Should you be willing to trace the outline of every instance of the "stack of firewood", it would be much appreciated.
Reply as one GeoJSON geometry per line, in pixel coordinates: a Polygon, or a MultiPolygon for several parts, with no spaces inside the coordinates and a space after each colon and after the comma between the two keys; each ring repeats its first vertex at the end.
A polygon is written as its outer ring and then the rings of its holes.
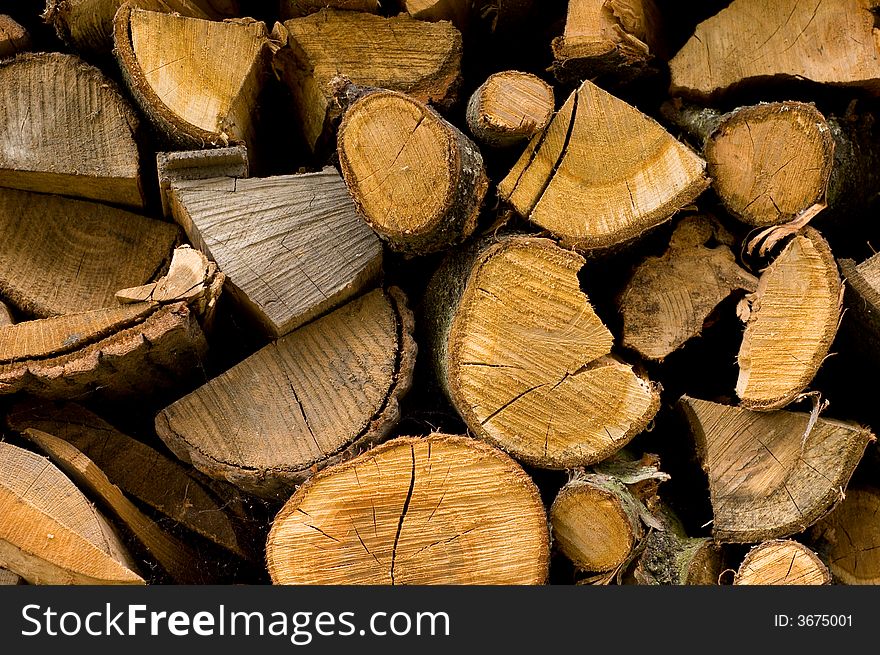
{"type": "Polygon", "coordinates": [[[655,0],[264,0],[50,0],[0,4],[0,495],[0,583],[49,583],[542,584],[855,584],[880,582],[874,366],[880,365],[880,259],[870,245],[879,242],[880,142],[871,117],[880,88],[880,46],[873,0],[738,0],[704,3],[655,0]]]}

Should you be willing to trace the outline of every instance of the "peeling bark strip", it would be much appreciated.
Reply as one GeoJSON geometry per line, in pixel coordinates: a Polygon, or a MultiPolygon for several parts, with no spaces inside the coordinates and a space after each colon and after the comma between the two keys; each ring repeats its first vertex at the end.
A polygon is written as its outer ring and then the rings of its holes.
{"type": "Polygon", "coordinates": [[[211,494],[178,463],[146,445],[122,433],[90,411],[73,403],[58,404],[42,401],[22,401],[13,407],[7,415],[6,421],[9,428],[19,432],[32,428],[54,435],[65,440],[91,460],[105,473],[109,481],[133,498],[218,545],[241,557],[245,556],[240,546],[230,519],[211,494]]]}
{"type": "Polygon", "coordinates": [[[135,139],[138,123],[136,114],[119,92],[115,84],[98,69],[86,64],[76,56],[57,53],[23,54],[0,62],[0,186],[38,192],[72,196],[140,208],[144,206],[138,149],[135,139]]]}
{"type": "Polygon", "coordinates": [[[389,291],[375,290],[276,341],[160,412],[156,418],[156,432],[176,455],[212,477],[224,479],[249,492],[269,498],[281,497],[319,468],[349,457],[386,437],[399,418],[398,402],[410,386],[416,346],[412,338],[413,320],[401,292],[393,288],[389,291]]]}
{"type": "Polygon", "coordinates": [[[831,583],[831,574],[823,562],[807,547],[795,541],[787,540],[775,540],[765,542],[751,549],[736,573],[733,585],[826,585],[831,583]]]}
{"type": "Polygon", "coordinates": [[[159,276],[168,265],[172,251],[180,236],[180,231],[173,225],[105,205],[54,196],[0,188],[0,294],[26,316],[46,317],[116,307],[115,293],[121,288],[144,284],[159,276]]]}
{"type": "Polygon", "coordinates": [[[580,290],[577,275],[585,260],[547,239],[508,235],[496,241],[486,240],[446,260],[429,284],[425,303],[433,363],[441,386],[472,432],[523,461],[539,467],[560,469],[593,464],[618,451],[647,426],[659,408],[659,387],[636,375],[630,366],[610,356],[613,337],[593,311],[586,296],[580,290]]]}
{"type": "Polygon", "coordinates": [[[194,149],[243,143],[252,151],[255,109],[270,57],[270,38],[264,23],[248,19],[219,22],[143,10],[128,3],[120,8],[114,20],[114,50],[128,88],[161,136],[177,147],[194,149]],[[224,65],[219,67],[213,53],[224,53],[224,65]]]}
{"type": "Polygon", "coordinates": [[[840,323],[843,299],[843,287],[834,258],[826,241],[815,229],[808,228],[796,235],[760,277],[756,293],[751,301],[751,310],[737,359],[740,371],[735,390],[743,406],[758,410],[780,409],[790,403],[810,384],[828,353],[840,323]]]}
{"type": "Polygon", "coordinates": [[[274,63],[278,77],[289,87],[293,95],[307,145],[316,151],[323,146],[331,125],[338,116],[330,83],[336,75],[343,75],[356,85],[382,88],[402,92],[419,101],[445,107],[456,100],[461,73],[462,39],[460,32],[447,22],[432,23],[416,20],[404,15],[388,18],[362,13],[337,11],[330,9],[284,23],[286,46],[276,53],[274,63]]]}
{"type": "Polygon", "coordinates": [[[474,231],[482,202],[488,188],[488,183],[482,157],[476,145],[455,127],[426,105],[401,93],[389,91],[376,91],[365,95],[353,103],[345,112],[338,134],[338,151],[341,170],[358,210],[370,226],[395,250],[408,254],[424,254],[445,249],[464,240],[474,231]]]}
{"type": "Polygon", "coordinates": [[[629,80],[651,69],[657,55],[663,53],[661,16],[653,0],[569,0],[564,35],[553,40],[554,74],[563,83],[606,75],[612,76],[617,80],[629,80]]]}
{"type": "Polygon", "coordinates": [[[844,490],[867,445],[876,439],[868,429],[855,424],[836,420],[819,418],[811,428],[811,414],[784,411],[756,412],[683,396],[679,403],[692,431],[703,468],[708,476],[714,517],[712,530],[716,540],[724,542],[749,543],[788,536],[805,530],[827,513],[843,498],[844,490]]]}
{"type": "Polygon", "coordinates": [[[739,84],[799,78],[816,82],[844,86],[858,86],[873,92],[880,92],[880,54],[877,50],[874,35],[876,0],[734,0],[729,6],[697,26],[696,32],[670,62],[671,94],[705,99],[713,98],[739,84]]]}
{"type": "Polygon", "coordinates": [[[76,486],[46,458],[4,442],[0,442],[0,566],[13,572],[32,584],[143,584],[144,580],[137,574],[133,563],[116,533],[76,486]]]}
{"type": "Polygon", "coordinates": [[[700,195],[709,185],[703,160],[669,134],[655,121],[587,80],[572,94],[541,135],[535,137],[505,179],[498,184],[499,197],[510,203],[519,214],[551,232],[566,244],[582,250],[605,248],[628,242],[669,219],[677,211],[700,195]]]}
{"type": "Polygon", "coordinates": [[[242,179],[228,177],[176,182],[171,186],[170,201],[172,213],[191,241],[213,260],[226,275],[227,286],[243,311],[250,314],[273,339],[282,336],[358,294],[380,276],[382,267],[382,250],[380,242],[360,217],[342,179],[334,169],[326,168],[321,173],[242,179]]]}
{"type": "MultiPolygon", "coordinates": [[[[120,6],[125,4],[125,0],[47,0],[43,17],[46,22],[53,25],[60,39],[70,46],[81,51],[97,55],[109,54],[113,46],[113,19],[120,6]]],[[[171,13],[177,13],[183,16],[212,20],[220,20],[237,15],[239,11],[239,0],[136,0],[133,4],[140,8],[171,13]]]]}
{"type": "Polygon", "coordinates": [[[383,444],[354,459],[322,470],[298,489],[275,518],[267,542],[267,564],[273,583],[281,584],[543,584],[548,576],[549,538],[544,507],[533,481],[513,460],[495,448],[465,437],[434,434],[424,438],[402,437],[383,444]]]}
{"type": "Polygon", "coordinates": [[[26,30],[8,15],[0,14],[0,58],[11,57],[19,53],[24,52],[31,49],[31,41],[30,36],[26,30]]]}
{"type": "Polygon", "coordinates": [[[880,525],[876,519],[880,510],[880,492],[875,488],[862,488],[847,490],[846,497],[837,508],[810,531],[811,542],[827,563],[834,578],[838,583],[875,585],[880,584],[880,525]]]}
{"type": "Polygon", "coordinates": [[[732,236],[723,234],[722,226],[704,215],[684,218],[676,227],[667,250],[662,257],[649,257],[637,268],[617,302],[623,319],[622,345],[634,349],[646,359],[661,361],[701,332],[705,321],[722,301],[738,290],[755,291],[758,280],[737,265],[735,256],[728,246],[733,244],[732,236]],[[711,248],[705,245],[713,239],[719,244],[711,248]]]}
{"type": "Polygon", "coordinates": [[[467,121],[470,131],[479,141],[495,147],[508,147],[543,131],[553,115],[555,104],[553,88],[537,76],[517,71],[503,71],[489,76],[485,82],[472,94],[467,106],[467,121]]]}

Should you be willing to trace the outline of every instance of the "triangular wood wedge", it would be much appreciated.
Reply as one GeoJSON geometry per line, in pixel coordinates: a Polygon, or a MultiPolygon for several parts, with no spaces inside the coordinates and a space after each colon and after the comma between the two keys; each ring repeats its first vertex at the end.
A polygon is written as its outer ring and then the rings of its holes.
{"type": "Polygon", "coordinates": [[[398,401],[409,388],[415,356],[412,316],[400,291],[373,291],[277,340],[162,411],[156,417],[156,432],[178,457],[210,476],[226,480],[251,493],[270,498],[280,497],[321,467],[347,457],[386,437],[399,418],[398,401]]]}
{"type": "Polygon", "coordinates": [[[181,181],[171,186],[170,201],[172,213],[192,242],[214,261],[224,273],[233,295],[273,339],[281,336],[345,301],[361,291],[381,274],[382,250],[379,240],[360,217],[342,179],[334,169],[326,168],[322,172],[261,178],[237,179],[227,177],[195,181],[181,181]]]}
{"type": "Polygon", "coordinates": [[[0,442],[0,566],[11,570],[32,584],[143,584],[144,580],[135,572],[134,565],[115,532],[74,484],[46,458],[4,442],[0,442]]]}
{"type": "Polygon", "coordinates": [[[71,444],[105,473],[109,481],[133,498],[238,556],[244,556],[230,519],[211,494],[176,461],[119,431],[91,411],[73,403],[60,404],[36,401],[24,401],[13,407],[7,415],[7,426],[19,432],[32,428],[57,436],[71,444]]]}
{"type": "Polygon", "coordinates": [[[126,4],[117,12],[114,23],[115,52],[127,84],[143,110],[162,134],[172,143],[183,147],[196,148],[243,143],[250,147],[254,140],[254,121],[258,97],[267,70],[270,40],[265,24],[251,19],[218,22],[138,9],[126,4]],[[217,66],[216,53],[222,53],[223,65],[217,66]]]}
{"type": "MultiPolygon", "coordinates": [[[[113,19],[116,13],[125,0],[47,0],[46,9],[43,15],[44,20],[55,28],[57,34],[65,43],[77,50],[98,55],[109,54],[113,44],[113,19]]],[[[135,0],[134,4],[143,9],[174,13],[190,17],[215,20],[239,15],[239,0],[135,0]]]]}
{"type": "Polygon", "coordinates": [[[98,69],[87,64],[75,56],[58,53],[24,54],[0,63],[0,186],[79,197],[135,207],[144,206],[138,148],[134,137],[138,124],[137,116],[112,81],[98,69]]]}
{"type": "Polygon", "coordinates": [[[828,569],[815,553],[802,544],[792,540],[772,540],[760,544],[751,549],[737,571],[733,581],[733,585],[799,585],[826,585],[831,583],[831,575],[828,569]]]}
{"type": "Polygon", "coordinates": [[[378,91],[365,94],[348,108],[339,128],[337,149],[342,174],[360,213],[375,231],[395,250],[408,254],[424,254],[445,249],[464,240],[474,231],[488,184],[482,156],[476,145],[459,130],[426,105],[404,94],[391,91],[378,91]]]}
{"type": "Polygon", "coordinates": [[[733,253],[723,239],[721,225],[704,216],[684,218],[676,227],[666,252],[661,257],[648,257],[636,270],[618,300],[623,322],[622,345],[634,349],[646,359],[661,361],[702,331],[704,323],[719,303],[738,290],[755,291],[758,280],[739,266],[733,253]],[[714,240],[715,246],[706,246],[714,240]]]}
{"type": "Polygon", "coordinates": [[[116,307],[115,292],[121,288],[144,284],[159,275],[169,262],[172,251],[180,236],[180,230],[174,225],[105,205],[54,196],[0,188],[0,293],[27,316],[46,317],[116,307]]]}
{"type": "Polygon", "coordinates": [[[68,442],[53,435],[29,427],[23,432],[26,437],[49,456],[52,461],[64,471],[79,488],[97,500],[128,529],[146,550],[175,581],[182,584],[204,583],[210,580],[210,573],[200,570],[201,557],[185,543],[161,530],[155,522],[140,511],[125,495],[88,457],[68,442]]]}
{"type": "Polygon", "coordinates": [[[874,92],[880,91],[880,53],[876,47],[875,16],[876,0],[837,0],[833,2],[801,2],[797,0],[735,0],[717,14],[698,25],[694,34],[670,62],[671,93],[707,99],[745,82],[773,83],[780,80],[802,79],[835,85],[864,87],[874,92]]]}
{"type": "Polygon", "coordinates": [[[160,194],[163,214],[168,218],[172,217],[169,196],[172,183],[221,177],[240,178],[249,177],[249,162],[246,148],[242,145],[200,150],[161,152],[157,153],[156,160],[160,194]]]}
{"type": "Polygon", "coordinates": [[[570,81],[610,74],[617,80],[627,81],[645,71],[648,66],[663,49],[661,39],[662,32],[661,15],[653,0],[569,0],[564,35],[553,40],[554,74],[562,81],[570,81]]]}
{"type": "Polygon", "coordinates": [[[11,57],[19,53],[29,50],[31,46],[31,39],[26,29],[9,16],[4,14],[0,14],[0,58],[11,57]]]}
{"type": "Polygon", "coordinates": [[[356,85],[378,87],[402,92],[420,101],[444,105],[454,101],[460,81],[462,46],[461,34],[448,22],[430,23],[413,19],[405,15],[387,18],[364,13],[324,10],[309,16],[286,21],[284,27],[288,33],[288,46],[278,51],[274,64],[280,79],[288,85],[293,95],[306,141],[312,149],[319,148],[333,120],[338,114],[330,82],[335,76],[344,75],[356,85]]]}
{"type": "Polygon", "coordinates": [[[545,510],[533,481],[513,460],[497,449],[465,437],[435,434],[424,438],[401,437],[377,447],[353,460],[323,470],[298,489],[275,518],[267,543],[268,571],[275,584],[543,584],[548,576],[549,539],[545,510]]]}
{"type": "Polygon", "coordinates": [[[610,356],[613,338],[579,288],[578,273],[584,263],[583,257],[546,239],[523,236],[509,236],[481,241],[470,250],[447,259],[430,282],[425,303],[434,367],[443,389],[472,432],[533,466],[560,469],[593,464],[615,453],[648,425],[659,408],[659,387],[637,375],[629,365],[610,356]]]}
{"type": "Polygon", "coordinates": [[[680,406],[690,425],[704,470],[707,474],[714,517],[712,528],[714,537],[721,542],[747,543],[788,536],[803,531],[824,515],[842,498],[843,492],[867,445],[875,439],[869,430],[856,424],[787,411],[757,412],[684,396],[680,401],[680,406]]]}
{"type": "Polygon", "coordinates": [[[836,582],[851,585],[880,585],[880,523],[876,520],[880,512],[880,491],[871,487],[847,489],[845,498],[835,510],[817,524],[810,532],[811,542],[827,563],[836,582]]]}
{"type": "Polygon", "coordinates": [[[702,193],[709,184],[704,161],[651,118],[587,80],[568,99],[543,133],[535,137],[508,175],[498,185],[499,197],[511,204],[518,213],[553,233],[567,245],[586,250],[613,246],[630,241],[663,222],[702,193]]]}
{"type": "Polygon", "coordinates": [[[744,407],[760,410],[780,409],[790,403],[810,384],[828,353],[840,323],[843,298],[843,287],[835,260],[826,241],[815,229],[807,228],[793,237],[775,260],[761,275],[756,292],[751,300],[751,307],[738,357],[739,375],[735,391],[744,407]]]}

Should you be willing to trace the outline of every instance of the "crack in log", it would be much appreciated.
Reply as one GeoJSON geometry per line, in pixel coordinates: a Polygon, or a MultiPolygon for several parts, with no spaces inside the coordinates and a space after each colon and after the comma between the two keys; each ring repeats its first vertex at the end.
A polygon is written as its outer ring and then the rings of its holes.
{"type": "Polygon", "coordinates": [[[409,487],[400,516],[392,549],[392,555],[390,572],[391,584],[395,585],[395,570],[397,550],[402,529],[405,517],[408,511],[414,488],[416,470],[414,446],[411,445],[411,455],[412,459],[411,478],[409,487]]]}

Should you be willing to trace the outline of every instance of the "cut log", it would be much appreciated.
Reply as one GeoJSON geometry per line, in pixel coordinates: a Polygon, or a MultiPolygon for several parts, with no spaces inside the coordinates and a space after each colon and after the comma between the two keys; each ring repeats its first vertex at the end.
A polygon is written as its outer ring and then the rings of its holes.
{"type": "Polygon", "coordinates": [[[144,203],[135,133],[138,127],[136,114],[119,92],[115,84],[99,70],[82,62],[78,57],[57,53],[24,54],[0,63],[0,186],[39,192],[73,196],[141,208],[144,203]]]}
{"type": "Polygon", "coordinates": [[[30,50],[31,46],[30,36],[25,28],[19,24],[9,16],[4,14],[0,14],[0,59],[10,57],[23,52],[30,50]]]}
{"type": "Polygon", "coordinates": [[[404,94],[391,91],[378,91],[364,96],[352,104],[345,114],[339,129],[338,150],[341,170],[358,210],[367,222],[394,250],[413,255],[442,250],[467,238],[474,230],[488,183],[482,157],[476,145],[428,106],[404,94]]]}
{"type": "Polygon", "coordinates": [[[880,57],[875,42],[875,10],[877,3],[873,0],[843,0],[826,4],[819,0],[734,0],[726,8],[697,26],[695,33],[669,63],[672,94],[705,99],[712,98],[743,83],[773,83],[786,80],[801,79],[833,85],[862,87],[872,92],[880,92],[880,57]]]}
{"type": "Polygon", "coordinates": [[[733,240],[716,221],[704,216],[684,218],[676,227],[667,250],[662,257],[648,257],[636,270],[617,301],[623,320],[622,345],[633,349],[646,359],[661,361],[701,332],[705,321],[722,301],[738,290],[755,292],[758,280],[739,266],[729,246],[733,240]]]}
{"type": "Polygon", "coordinates": [[[560,490],[550,509],[550,518],[554,543],[567,558],[571,560],[578,569],[588,572],[613,572],[621,568],[631,557],[636,547],[645,535],[645,528],[642,517],[647,511],[642,503],[616,478],[604,475],[582,473],[577,475],[560,490]]]}
{"type": "MultiPolygon", "coordinates": [[[[116,13],[125,0],[47,0],[46,9],[43,15],[44,20],[55,28],[59,38],[74,49],[96,55],[109,54],[113,46],[113,20],[116,13]]],[[[134,0],[133,5],[145,9],[179,14],[183,16],[214,20],[218,20],[239,15],[239,0],[134,0]]]]}
{"type": "Polygon", "coordinates": [[[652,0],[569,0],[564,35],[553,39],[554,73],[560,81],[568,82],[612,74],[617,81],[628,81],[641,74],[651,67],[656,56],[664,51],[661,39],[662,30],[660,13],[652,0]]]}
{"type": "Polygon", "coordinates": [[[133,498],[199,535],[241,557],[245,557],[230,519],[209,492],[187,473],[183,466],[148,446],[120,432],[91,411],[73,403],[58,404],[38,401],[24,401],[13,407],[7,416],[7,426],[19,432],[31,428],[52,434],[65,440],[91,460],[105,473],[109,481],[133,498]]]}
{"type": "Polygon", "coordinates": [[[498,186],[499,197],[512,205],[517,212],[560,238],[564,244],[587,250],[608,247],[630,241],[663,222],[702,193],[709,185],[703,160],[663,129],[659,124],[630,105],[586,81],[572,94],[541,135],[535,137],[508,175],[498,186]]]}
{"type": "Polygon", "coordinates": [[[859,264],[850,259],[839,259],[839,266],[845,280],[845,313],[841,323],[841,336],[847,336],[846,341],[860,360],[880,365],[880,254],[871,257],[859,264]]]}
{"type": "Polygon", "coordinates": [[[253,156],[255,112],[271,50],[269,36],[265,24],[251,19],[218,22],[138,9],[127,3],[116,14],[114,25],[115,52],[129,90],[165,140],[179,148],[199,149],[206,147],[244,143],[253,156]],[[225,65],[217,66],[216,53],[222,53],[225,65]]]}
{"type": "Polygon", "coordinates": [[[472,94],[467,106],[467,120],[471,133],[481,142],[498,148],[514,145],[543,131],[552,117],[555,105],[553,87],[534,75],[517,71],[503,71],[492,75],[472,94]]]}
{"type": "Polygon", "coordinates": [[[869,430],[856,424],[787,411],[757,412],[683,396],[679,403],[689,423],[704,470],[707,474],[714,517],[713,536],[721,542],[748,543],[784,537],[803,531],[827,513],[842,497],[842,491],[846,486],[867,445],[875,439],[869,430]]]}
{"type": "Polygon", "coordinates": [[[118,306],[114,297],[119,288],[144,284],[159,275],[168,265],[172,251],[181,234],[176,226],[105,205],[54,196],[0,188],[0,294],[27,316],[44,317],[82,312],[118,306]]]}
{"type": "Polygon", "coordinates": [[[811,530],[810,536],[817,551],[826,561],[835,580],[847,585],[880,585],[880,527],[876,519],[880,506],[880,493],[872,488],[847,489],[845,498],[838,507],[811,530]]]}
{"type": "Polygon", "coordinates": [[[17,574],[4,568],[0,568],[0,586],[12,586],[24,584],[24,580],[17,574]]]}
{"type": "Polygon", "coordinates": [[[363,13],[324,10],[309,16],[284,22],[288,47],[280,49],[274,58],[277,75],[291,88],[307,145],[314,150],[321,150],[339,113],[334,101],[331,80],[338,75],[344,75],[357,85],[383,88],[403,92],[420,101],[448,107],[455,100],[460,82],[462,39],[459,31],[447,22],[430,23],[403,16],[384,18],[363,13]]]}
{"type": "Polygon", "coordinates": [[[382,270],[382,249],[379,240],[359,216],[343,181],[335,169],[327,168],[320,173],[245,179],[219,178],[172,184],[170,199],[172,213],[192,242],[217,264],[227,277],[227,287],[238,303],[273,339],[282,336],[358,294],[377,279],[382,270]]]}
{"type": "Polygon", "coordinates": [[[48,455],[53,462],[83,491],[96,499],[132,533],[149,554],[178,584],[191,584],[204,583],[208,581],[199,565],[201,559],[196,552],[183,542],[160,529],[157,524],[139,510],[107,476],[86,456],[72,445],[56,436],[28,427],[23,433],[26,437],[48,455]]]}
{"type": "Polygon", "coordinates": [[[640,585],[717,585],[722,571],[722,553],[720,547],[714,540],[706,538],[691,538],[667,530],[651,532],[643,541],[644,548],[639,556],[633,574],[634,580],[640,585]]]}
{"type": "Polygon", "coordinates": [[[401,437],[373,449],[355,459],[324,470],[300,487],[275,518],[267,543],[268,571],[275,584],[543,584],[548,575],[549,539],[545,511],[534,483],[515,462],[495,448],[464,437],[435,434],[425,438],[401,437]]]}
{"type": "Polygon", "coordinates": [[[815,553],[802,544],[791,540],[774,540],[765,542],[751,549],[739,568],[734,578],[733,585],[796,585],[800,586],[813,585],[826,585],[831,583],[831,575],[828,569],[815,553]]]}
{"type": "Polygon", "coordinates": [[[304,16],[314,13],[326,8],[351,11],[369,12],[375,14],[380,13],[380,0],[280,0],[280,13],[282,20],[286,20],[304,16]]]}
{"type": "Polygon", "coordinates": [[[451,21],[461,32],[466,32],[470,23],[472,7],[472,0],[400,0],[401,10],[406,12],[410,16],[416,19],[427,21],[451,21]]]}
{"type": "Polygon", "coordinates": [[[175,183],[194,180],[202,180],[220,177],[245,178],[249,176],[249,165],[246,147],[240,145],[224,148],[189,151],[161,152],[157,154],[157,168],[161,201],[164,216],[172,218],[169,198],[171,187],[175,183]]]}
{"type": "Polygon", "coordinates": [[[561,469],[593,464],[617,452],[648,425],[659,408],[659,387],[633,373],[632,367],[610,356],[613,339],[580,289],[577,275],[585,260],[578,254],[558,247],[552,240],[522,236],[510,236],[478,243],[467,252],[448,258],[429,284],[425,304],[434,367],[441,386],[474,435],[495,444],[522,461],[544,468],[561,469]]]}
{"type": "Polygon", "coordinates": [[[399,418],[398,401],[410,386],[416,346],[412,338],[413,320],[401,292],[394,289],[387,292],[378,289],[279,339],[157,414],[156,432],[178,457],[210,476],[230,482],[253,494],[278,499],[321,467],[347,458],[386,437],[399,418]]]}
{"type": "Polygon", "coordinates": [[[46,458],[4,442],[0,442],[0,566],[9,569],[32,584],[143,584],[144,580],[135,572],[135,567],[116,533],[74,484],[46,458]]]}
{"type": "Polygon", "coordinates": [[[760,410],[780,409],[793,401],[811,382],[828,353],[840,323],[843,298],[843,287],[834,258],[826,241],[815,229],[807,228],[792,238],[779,255],[760,277],[757,290],[751,301],[751,308],[738,356],[739,374],[735,390],[743,407],[760,410]]]}
{"type": "Polygon", "coordinates": [[[89,397],[115,399],[139,395],[150,396],[163,389],[173,388],[201,371],[201,361],[207,352],[207,344],[196,314],[183,302],[156,308],[148,302],[116,308],[30,321],[0,328],[0,342],[4,347],[0,360],[0,394],[27,392],[40,397],[56,399],[69,399],[89,397]]]}

